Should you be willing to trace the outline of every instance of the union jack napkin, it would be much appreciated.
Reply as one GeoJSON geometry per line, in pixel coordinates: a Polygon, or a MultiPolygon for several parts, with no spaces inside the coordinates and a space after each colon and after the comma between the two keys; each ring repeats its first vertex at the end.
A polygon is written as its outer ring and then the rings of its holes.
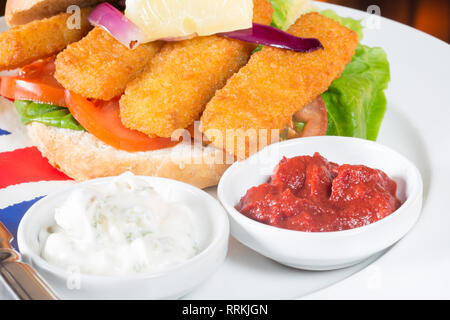
{"type": "Polygon", "coordinates": [[[74,183],[72,179],[67,176],[53,167],[48,163],[47,159],[43,157],[37,148],[33,146],[27,135],[25,126],[21,123],[19,115],[7,100],[0,96],[0,220],[9,230],[14,236],[13,246],[17,249],[16,235],[18,226],[25,212],[37,201],[48,194],[74,183]]]}

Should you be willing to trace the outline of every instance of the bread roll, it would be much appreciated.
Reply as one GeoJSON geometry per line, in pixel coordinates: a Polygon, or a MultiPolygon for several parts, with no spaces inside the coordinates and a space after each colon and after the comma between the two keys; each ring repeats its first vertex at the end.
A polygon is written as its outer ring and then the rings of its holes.
{"type": "Polygon", "coordinates": [[[6,21],[9,26],[22,25],[34,20],[46,18],[62,12],[66,12],[67,8],[72,5],[83,7],[91,6],[104,1],[96,0],[8,0],[6,4],[5,13],[5,17],[6,21]]]}
{"type": "Polygon", "coordinates": [[[160,150],[132,153],[116,149],[105,144],[89,133],[80,131],[51,127],[38,123],[32,123],[27,125],[29,137],[38,148],[43,156],[47,158],[51,164],[75,180],[80,181],[101,177],[118,175],[129,170],[137,175],[158,176],[178,180],[202,188],[217,185],[220,178],[230,164],[216,163],[216,159],[223,159],[222,152],[211,146],[193,146],[189,144],[181,143],[174,147],[160,150]]]}

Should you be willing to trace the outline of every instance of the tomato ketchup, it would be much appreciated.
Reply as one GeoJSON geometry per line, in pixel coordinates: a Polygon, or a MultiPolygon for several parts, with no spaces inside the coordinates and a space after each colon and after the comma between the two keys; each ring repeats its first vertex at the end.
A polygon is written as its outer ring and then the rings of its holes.
{"type": "Polygon", "coordinates": [[[397,185],[387,174],[380,170],[361,165],[338,164],[330,162],[316,152],[313,156],[301,156],[290,158],[283,158],[277,166],[269,180],[263,184],[249,189],[236,206],[238,211],[250,218],[263,223],[282,228],[308,232],[326,232],[352,229],[373,223],[389,215],[399,208],[401,203],[396,196],[397,185]]]}

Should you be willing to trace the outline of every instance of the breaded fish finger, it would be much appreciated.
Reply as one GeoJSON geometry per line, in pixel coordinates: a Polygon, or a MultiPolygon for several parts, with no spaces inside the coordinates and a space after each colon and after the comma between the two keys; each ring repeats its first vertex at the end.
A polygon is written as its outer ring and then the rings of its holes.
{"type": "MultiPolygon", "coordinates": [[[[170,137],[174,130],[187,127],[200,117],[201,112],[217,90],[225,85],[227,79],[240,69],[249,59],[251,52],[255,49],[254,45],[218,36],[207,36],[179,42],[168,43],[154,59],[150,68],[136,79],[130,83],[120,101],[121,118],[124,125],[129,128],[163,137],[170,137]]],[[[272,8],[268,0],[254,0],[254,22],[269,24],[272,17],[272,8]]]]}
{"type": "Polygon", "coordinates": [[[99,27],[95,27],[86,37],[79,41],[70,45],[58,55],[55,62],[56,68],[55,77],[65,88],[81,95],[85,97],[104,100],[109,100],[123,93],[127,84],[136,77],[139,72],[146,66],[160,49],[163,43],[158,41],[138,46],[136,49],[129,49],[116,40],[108,33],[99,27]]]}
{"type": "Polygon", "coordinates": [[[10,70],[24,66],[41,58],[44,58],[58,53],[71,43],[79,40],[87,34],[92,27],[86,18],[92,10],[91,8],[85,8],[81,10],[80,28],[68,29],[67,22],[71,15],[67,13],[62,13],[52,17],[41,20],[36,20],[24,25],[14,27],[0,34],[0,70],[10,70]]]}
{"type": "MultiPolygon", "coordinates": [[[[246,132],[250,129],[262,134],[259,130],[266,129],[268,134],[274,129],[282,130],[289,124],[294,113],[305,106],[322,93],[327,90],[333,80],[339,77],[344,68],[351,60],[358,42],[356,33],[336,22],[317,13],[309,13],[300,17],[288,32],[298,37],[318,38],[325,48],[309,53],[301,53],[280,49],[268,47],[253,55],[248,64],[244,67],[228,81],[225,87],[217,92],[213,99],[209,102],[202,116],[200,129],[217,147],[226,148],[227,152],[236,154],[236,148],[229,151],[226,145],[236,132],[246,132]],[[212,130],[223,134],[211,136],[212,130]]],[[[248,141],[244,147],[247,156],[250,142],[254,147],[258,141],[248,141]]],[[[261,141],[273,141],[265,138],[261,141]]],[[[257,135],[253,140],[261,138],[257,135]]],[[[243,158],[241,153],[238,157],[243,158]]]]}

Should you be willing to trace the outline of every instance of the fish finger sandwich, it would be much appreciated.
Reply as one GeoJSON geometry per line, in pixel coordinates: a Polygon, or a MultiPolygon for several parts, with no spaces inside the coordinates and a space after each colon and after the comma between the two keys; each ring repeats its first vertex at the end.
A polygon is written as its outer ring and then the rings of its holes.
{"type": "Polygon", "coordinates": [[[2,75],[0,84],[1,108],[16,108],[34,143],[51,164],[77,181],[120,174],[128,170],[138,175],[160,176],[180,180],[203,188],[215,185],[232,161],[245,158],[273,141],[315,135],[346,135],[375,140],[383,116],[386,103],[383,92],[389,80],[389,66],[382,48],[370,48],[359,43],[362,37],[360,21],[340,17],[331,11],[319,11],[307,0],[246,0],[222,1],[128,0],[124,3],[112,2],[53,0],[11,1],[7,2],[6,19],[12,28],[0,34],[0,70],[15,70],[15,75],[2,75]],[[232,144],[239,138],[237,133],[255,129],[256,134],[243,139],[244,143],[232,144]],[[81,9],[66,13],[68,6],[78,5],[81,9]],[[69,21],[79,21],[79,26],[73,30],[69,21]]]}

